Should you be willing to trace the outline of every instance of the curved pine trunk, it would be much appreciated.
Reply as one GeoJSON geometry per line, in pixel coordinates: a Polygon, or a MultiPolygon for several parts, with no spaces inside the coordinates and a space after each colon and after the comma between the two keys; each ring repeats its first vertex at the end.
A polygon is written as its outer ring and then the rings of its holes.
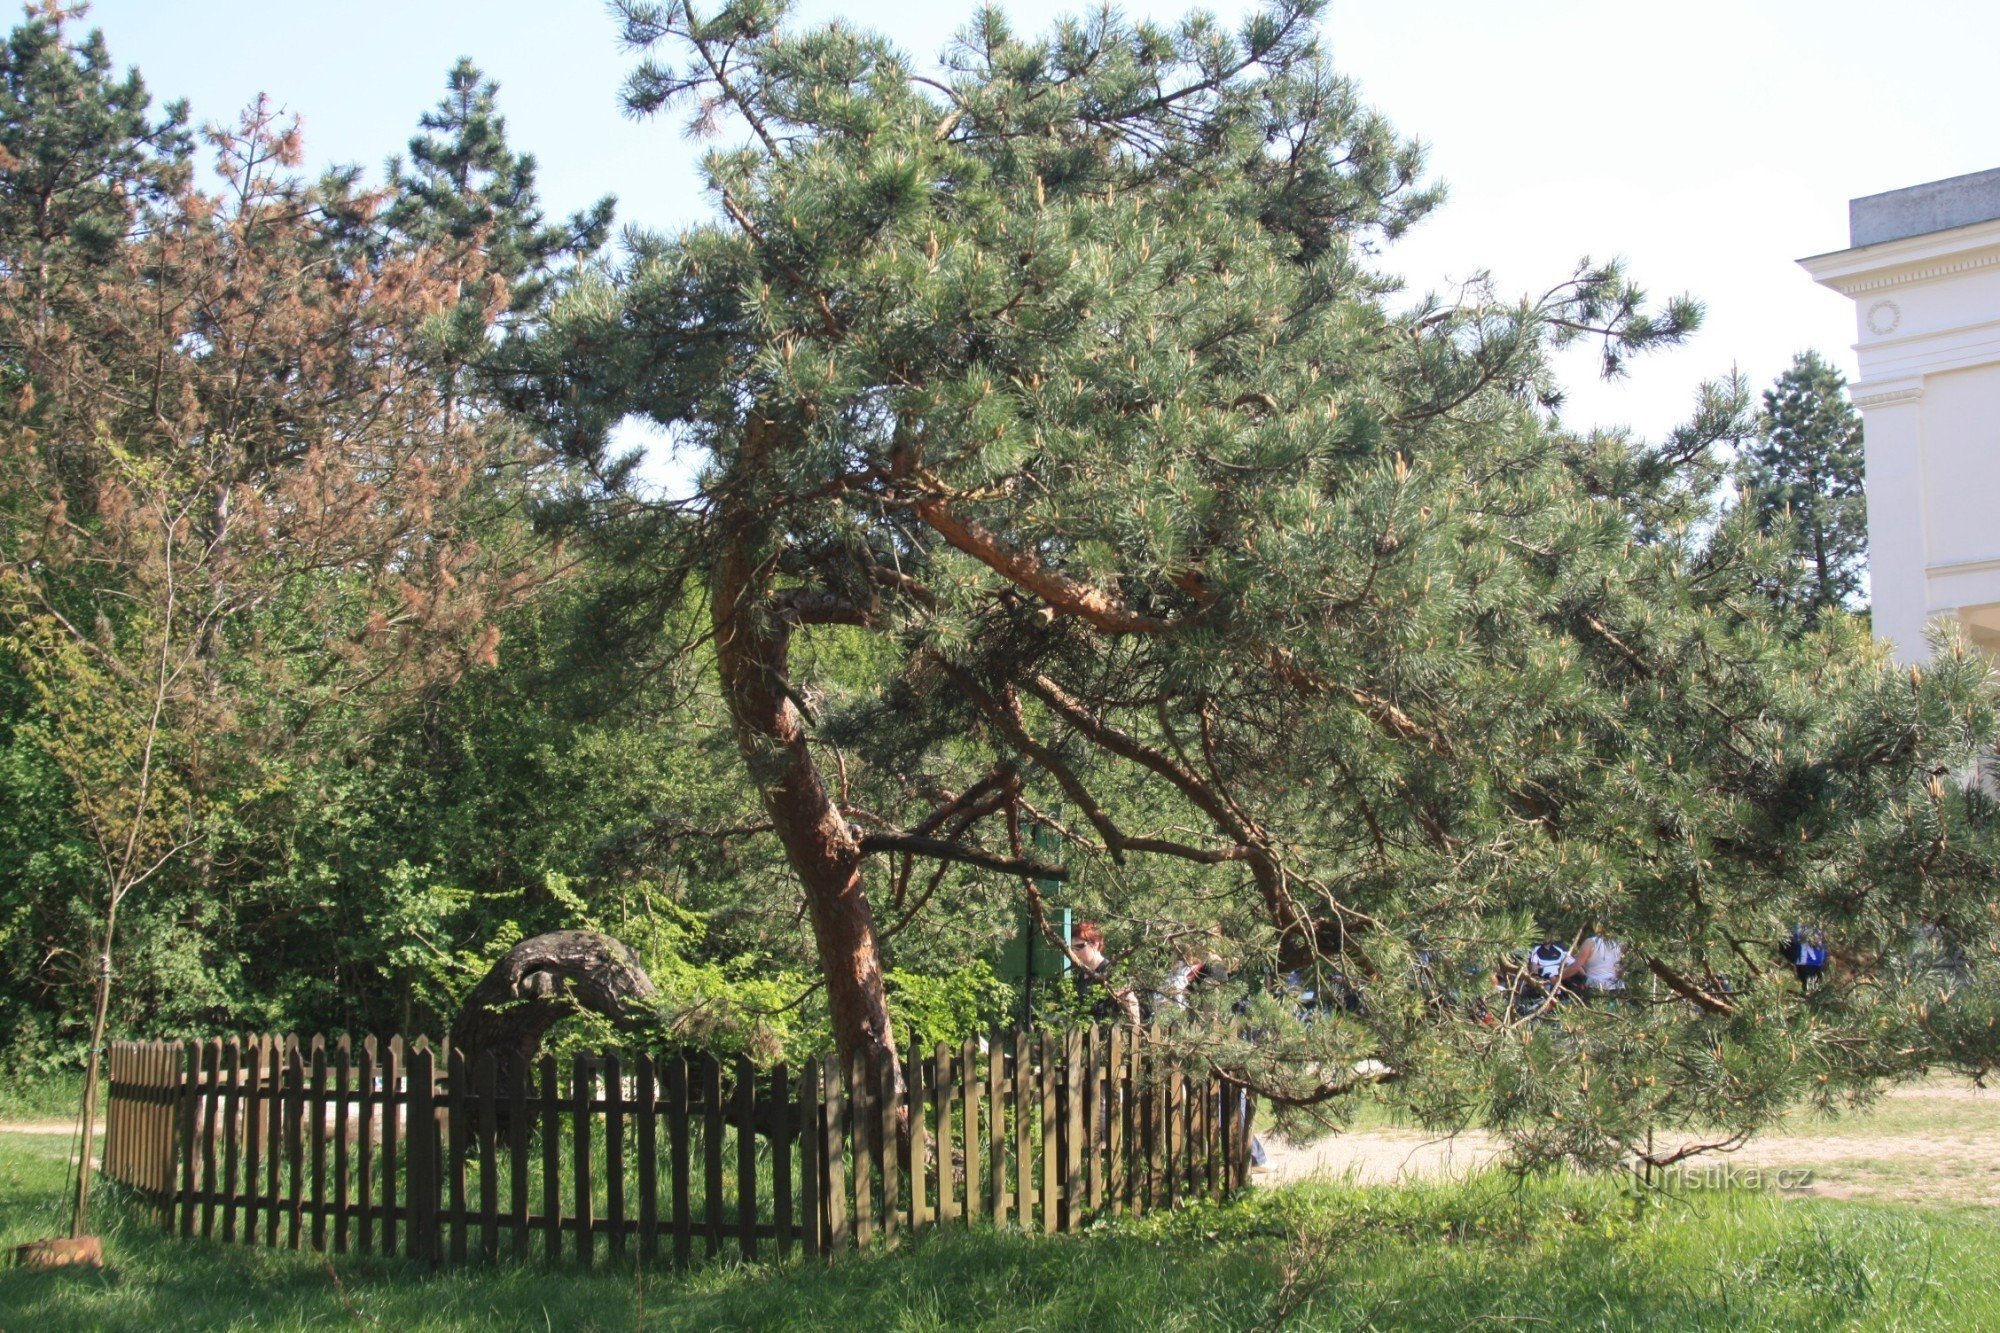
{"type": "MultiPolygon", "coordinates": [[[[788,663],[790,627],[772,603],[764,527],[747,508],[725,500],[723,547],[714,569],[711,591],[719,679],[741,754],[805,896],[826,988],[837,1047],[843,1060],[858,1050],[897,1066],[875,925],[862,880],[860,842],[832,798],[810,753],[800,715],[790,695],[788,663]]],[[[738,466],[754,472],[766,458],[773,426],[761,420],[751,421],[738,466]]]]}

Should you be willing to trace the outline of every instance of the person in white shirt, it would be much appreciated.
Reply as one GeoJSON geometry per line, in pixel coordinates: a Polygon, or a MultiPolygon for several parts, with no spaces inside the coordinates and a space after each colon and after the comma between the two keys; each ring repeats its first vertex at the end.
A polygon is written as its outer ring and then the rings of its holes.
{"type": "Polygon", "coordinates": [[[1576,952],[1576,962],[1583,993],[1588,1000],[1613,1000],[1625,987],[1622,975],[1622,946],[1604,932],[1600,924],[1576,952]]]}

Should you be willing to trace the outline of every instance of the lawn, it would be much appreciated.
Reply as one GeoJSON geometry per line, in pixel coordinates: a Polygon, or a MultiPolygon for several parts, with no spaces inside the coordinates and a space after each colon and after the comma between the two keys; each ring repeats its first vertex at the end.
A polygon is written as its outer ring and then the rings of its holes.
{"type": "MultiPolygon", "coordinates": [[[[396,1261],[343,1258],[333,1265],[311,1255],[168,1240],[141,1211],[109,1203],[106,1218],[108,1273],[0,1273],[0,1329],[297,1328],[348,1324],[402,1328],[633,1329],[1038,1329],[1457,1328],[1492,1325],[1632,1329],[1980,1328],[2000,1326],[2000,1226],[1991,1212],[1713,1193],[1640,1204],[1612,1181],[1563,1178],[1523,1182],[1494,1173],[1467,1180],[1395,1187],[1297,1186],[1060,1239],[988,1232],[934,1234],[897,1252],[826,1264],[716,1265],[689,1274],[501,1265],[437,1273],[396,1261]]],[[[51,1232],[69,1145],[53,1135],[0,1135],[0,1239],[9,1245],[51,1232]]]]}

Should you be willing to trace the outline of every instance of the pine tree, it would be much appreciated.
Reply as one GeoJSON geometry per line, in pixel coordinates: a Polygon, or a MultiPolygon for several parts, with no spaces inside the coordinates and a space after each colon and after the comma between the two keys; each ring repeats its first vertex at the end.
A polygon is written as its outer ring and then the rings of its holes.
{"type": "Polygon", "coordinates": [[[33,6],[0,47],[0,231],[10,238],[10,267],[4,277],[6,298],[47,315],[95,265],[103,262],[186,184],[191,143],[185,103],[172,103],[155,119],[146,85],[135,70],[117,78],[103,36],[96,30],[75,41],[70,24],[88,8],[50,1],[33,6]]]}
{"type": "Polygon", "coordinates": [[[516,315],[540,308],[564,273],[598,253],[609,234],[616,201],[608,195],[559,224],[547,221],[536,185],[537,165],[533,155],[514,152],[507,141],[505,120],[497,110],[498,87],[468,59],[460,59],[447,76],[447,92],[436,107],[420,116],[420,133],[408,142],[408,160],[391,158],[388,174],[393,199],[382,220],[388,229],[418,243],[448,248],[478,247],[486,270],[507,281],[509,310],[516,315]]]}
{"type": "Polygon", "coordinates": [[[1741,452],[1737,478],[1761,532],[1782,535],[1790,548],[1786,580],[1776,591],[1779,598],[1802,609],[1810,621],[1829,611],[1851,608],[1861,599],[1866,574],[1867,540],[1862,424],[1847,396],[1844,376],[1814,351],[1801,352],[1765,393],[1755,439],[1741,452]]]}
{"type": "Polygon", "coordinates": [[[1603,1157],[1642,1141],[1645,1126],[1752,1121],[1804,1087],[1846,1087],[1895,1063],[1868,1025],[1896,988],[1843,991],[1844,1010],[1803,1010],[1759,947],[1791,920],[1823,920],[1874,982],[1886,977],[1912,919],[1982,948],[1993,936],[1980,899],[1994,863],[1946,781],[1990,732],[1981,665],[1950,650],[1921,676],[1903,677],[1852,627],[1807,636],[1758,596],[1754,544],[1705,499],[1737,395],[1712,390],[1696,422],[1657,446],[1562,429],[1550,351],[1592,338],[1607,364],[1686,335],[1700,312],[1685,298],[1656,307],[1614,267],[1588,264],[1540,300],[1395,301],[1374,254],[1438,203],[1418,149],[1362,104],[1316,43],[1317,0],[1277,0],[1232,31],[1201,15],[1168,27],[1100,11],[1033,39],[982,10],[932,79],[881,38],[841,25],[797,29],[779,0],[742,0],[719,9],[624,2],[627,41],[650,52],[626,87],[636,113],[690,105],[698,131],[740,130],[704,162],[715,221],[639,244],[614,285],[587,282],[559,303],[542,355],[541,419],[575,451],[598,457],[622,414],[641,412],[706,457],[700,492],[623,553],[706,598],[715,673],[746,769],[798,881],[841,1051],[896,1058],[882,984],[884,949],[926,919],[977,932],[970,911],[996,885],[1042,915],[1042,881],[1105,921],[1136,984],[1194,936],[1224,939],[1240,972],[1337,976],[1366,996],[1364,1009],[1301,1025],[1276,998],[1261,1003],[1254,1045],[1169,1023],[1160,1037],[1291,1104],[1325,1105],[1383,1078],[1439,1120],[1485,1097],[1487,1115],[1539,1151],[1603,1157]],[[1536,917],[1567,934],[1605,921],[1666,1001],[1554,1036],[1467,1017],[1536,917]],[[851,653],[876,674],[848,689],[823,664],[851,653]]]}

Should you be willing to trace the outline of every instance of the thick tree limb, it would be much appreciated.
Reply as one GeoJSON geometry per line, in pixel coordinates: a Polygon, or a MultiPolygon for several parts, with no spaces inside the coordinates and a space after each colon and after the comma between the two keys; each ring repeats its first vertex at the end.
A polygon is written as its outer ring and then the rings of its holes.
{"type": "Polygon", "coordinates": [[[1734,1005],[1704,990],[1656,958],[1648,958],[1648,969],[1675,993],[1706,1012],[1721,1016],[1735,1016],[1737,1011],[1734,1005]]]}
{"type": "Polygon", "coordinates": [[[1169,628],[1171,621],[1134,611],[1121,597],[1068,577],[1033,554],[1011,549],[995,534],[976,521],[958,515],[943,498],[934,495],[917,501],[913,507],[917,515],[950,545],[982,563],[1020,587],[1042,598],[1056,613],[1077,616],[1101,631],[1114,634],[1156,634],[1169,628]]]}
{"type": "Polygon", "coordinates": [[[976,866],[1008,874],[1045,879],[1066,880],[1069,873],[1066,868],[1024,859],[1006,857],[942,839],[894,833],[867,834],[859,841],[862,855],[881,852],[901,852],[976,866]]]}
{"type": "Polygon", "coordinates": [[[927,836],[933,833],[947,821],[967,815],[978,817],[989,814],[998,809],[1011,787],[1018,786],[1018,775],[1011,766],[1004,766],[975,783],[961,794],[946,801],[909,830],[912,835],[927,836]]]}
{"type": "Polygon", "coordinates": [[[1027,682],[1028,688],[1086,737],[1104,749],[1143,766],[1167,780],[1229,836],[1245,846],[1255,843],[1253,832],[1210,784],[1174,757],[1101,720],[1049,676],[1038,674],[1027,682]]]}
{"type": "Polygon", "coordinates": [[[967,699],[998,728],[1008,742],[1051,775],[1068,798],[1076,803],[1097,831],[1114,863],[1123,865],[1125,838],[1074,772],[1053,749],[1037,741],[1027,730],[1017,699],[1010,693],[1004,703],[991,694],[967,672],[947,662],[940,662],[941,667],[967,699]]]}

